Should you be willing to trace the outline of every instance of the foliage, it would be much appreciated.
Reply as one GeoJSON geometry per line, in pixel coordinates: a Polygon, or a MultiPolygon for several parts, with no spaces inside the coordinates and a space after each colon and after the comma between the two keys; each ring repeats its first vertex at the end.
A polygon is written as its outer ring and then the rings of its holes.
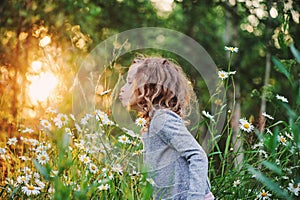
{"type": "Polygon", "coordinates": [[[126,196],[127,199],[148,199],[151,193],[150,180],[146,179],[146,175],[140,164],[140,158],[142,147],[140,136],[132,131],[121,127],[111,121],[105,113],[97,110],[92,114],[87,114],[79,120],[76,120],[73,115],[67,115],[59,113],[52,109],[48,115],[49,119],[41,119],[41,128],[37,134],[31,133],[26,135],[31,128],[27,128],[20,130],[18,137],[10,138],[5,145],[1,147],[1,157],[2,165],[1,176],[2,182],[1,186],[2,190],[1,195],[1,199],[23,199],[29,196],[33,199],[120,199],[126,196]],[[90,130],[90,124],[98,124],[96,130],[90,130]],[[28,191],[37,191],[36,195],[25,193],[28,191]],[[37,139],[33,139],[34,134],[38,136],[37,139]],[[36,189],[29,190],[32,185],[36,189]]]}
{"type": "MultiPolygon", "coordinates": [[[[23,199],[28,197],[32,199],[124,199],[150,199],[151,185],[140,165],[131,166],[126,161],[133,161],[131,155],[142,149],[140,138],[109,120],[104,123],[96,120],[97,113],[86,114],[88,120],[84,117],[73,120],[71,115],[67,115],[68,123],[61,126],[56,119],[64,113],[70,113],[72,101],[71,92],[73,88],[72,82],[84,57],[100,42],[112,35],[132,28],[157,26],[173,29],[189,35],[202,45],[212,56],[219,69],[238,72],[224,81],[227,90],[239,85],[241,89],[241,116],[251,116],[239,122],[249,123],[239,131],[238,138],[234,139],[233,130],[230,123],[232,115],[228,111],[227,120],[220,141],[216,140],[214,150],[209,153],[210,166],[209,174],[214,195],[219,199],[268,199],[271,194],[274,199],[295,199],[299,197],[300,188],[299,161],[300,138],[299,117],[300,94],[299,65],[300,56],[296,45],[300,44],[299,37],[299,14],[300,8],[296,1],[231,1],[215,0],[173,1],[171,12],[163,12],[151,1],[133,0],[91,1],[93,0],[31,1],[13,0],[0,2],[0,133],[1,199],[23,199]],[[52,73],[61,81],[58,85],[58,91],[45,101],[33,102],[28,94],[32,78],[46,72],[52,73]],[[260,109],[259,104],[264,93],[268,102],[267,113],[272,114],[264,118],[265,127],[264,131],[245,131],[245,127],[257,126],[260,109]],[[265,58],[267,53],[271,53],[274,68],[271,72],[271,77],[268,85],[263,85],[265,58]],[[226,66],[227,55],[223,49],[224,44],[234,44],[240,47],[238,55],[230,59],[231,65],[226,66]],[[21,187],[27,187],[32,185],[40,188],[38,196],[25,194],[21,187]],[[94,130],[86,130],[85,120],[103,125],[94,130]],[[90,142],[96,142],[104,146],[92,154],[90,142]],[[126,135],[131,142],[124,144],[118,141],[121,135],[126,135]],[[36,71],[32,67],[35,61],[42,63],[41,69],[36,71]],[[60,113],[46,109],[49,105],[59,108],[60,113]],[[238,165],[233,161],[241,155],[245,157],[238,165]],[[99,172],[91,173],[91,163],[95,164],[99,172]],[[52,128],[45,128],[45,115],[52,128]],[[44,40],[51,37],[51,42],[47,45],[42,45],[44,40]],[[241,149],[235,149],[234,145],[239,142],[243,144],[241,149]],[[82,160],[87,159],[88,155],[90,162],[85,164],[82,160]],[[46,163],[40,163],[43,155],[46,163]],[[92,138],[86,138],[84,132],[92,138]]],[[[169,52],[157,51],[156,53],[177,59],[194,82],[197,94],[201,96],[200,105],[203,110],[212,98],[206,93],[207,87],[198,74],[190,71],[189,63],[169,52]]],[[[207,119],[203,120],[200,125],[206,124],[208,129],[215,135],[216,131],[210,124],[212,119],[217,120],[217,116],[211,116],[206,112],[207,119]]],[[[127,67],[133,54],[129,54],[116,61],[127,67]]]]}

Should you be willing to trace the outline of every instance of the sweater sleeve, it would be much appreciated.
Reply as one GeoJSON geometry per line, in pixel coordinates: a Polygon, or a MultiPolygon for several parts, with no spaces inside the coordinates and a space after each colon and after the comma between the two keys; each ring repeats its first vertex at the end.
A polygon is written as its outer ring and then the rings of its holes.
{"type": "Polygon", "coordinates": [[[166,143],[173,148],[183,157],[187,160],[189,168],[189,183],[188,200],[200,200],[204,199],[205,194],[206,184],[208,169],[208,160],[206,154],[202,148],[199,144],[187,129],[182,120],[177,114],[171,111],[167,111],[159,114],[152,119],[153,128],[155,129],[155,133],[166,143]]]}

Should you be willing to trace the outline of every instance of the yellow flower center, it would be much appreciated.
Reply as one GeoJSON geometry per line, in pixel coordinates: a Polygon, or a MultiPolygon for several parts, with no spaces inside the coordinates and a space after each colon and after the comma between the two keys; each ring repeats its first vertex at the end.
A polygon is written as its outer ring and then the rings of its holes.
{"type": "Polygon", "coordinates": [[[66,119],[63,115],[61,118],[62,123],[63,122],[67,120],[66,119]]]}
{"type": "Polygon", "coordinates": [[[84,158],[83,161],[86,162],[88,161],[88,158],[84,158]]]}
{"type": "Polygon", "coordinates": [[[46,156],[41,156],[41,160],[46,160],[46,156]]]}
{"type": "Polygon", "coordinates": [[[225,74],[223,73],[220,74],[221,77],[225,77],[225,74]]]}
{"type": "Polygon", "coordinates": [[[295,189],[298,188],[298,184],[293,184],[293,186],[295,189]]]}
{"type": "Polygon", "coordinates": [[[247,123],[246,123],[242,126],[246,129],[249,129],[250,127],[251,126],[247,123]]]}
{"type": "Polygon", "coordinates": [[[92,171],[93,170],[96,170],[96,167],[95,166],[91,166],[92,171]]]}
{"type": "Polygon", "coordinates": [[[28,190],[34,190],[36,188],[32,185],[30,185],[29,187],[28,185],[28,190]]]}
{"type": "Polygon", "coordinates": [[[285,141],[287,140],[283,137],[280,137],[280,141],[283,143],[287,142],[285,141]]]}
{"type": "Polygon", "coordinates": [[[32,173],[30,172],[32,171],[28,170],[25,172],[30,175],[32,173]]]}
{"type": "Polygon", "coordinates": [[[262,192],[261,195],[262,197],[266,197],[267,195],[267,193],[266,192],[262,192]]]}
{"type": "Polygon", "coordinates": [[[234,51],[234,48],[232,47],[229,48],[230,51],[234,51]]]}

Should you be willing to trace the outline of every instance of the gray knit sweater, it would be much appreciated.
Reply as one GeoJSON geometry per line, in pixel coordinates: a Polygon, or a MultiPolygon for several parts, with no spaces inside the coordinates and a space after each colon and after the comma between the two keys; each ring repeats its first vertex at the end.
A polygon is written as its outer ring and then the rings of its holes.
{"type": "Polygon", "coordinates": [[[210,193],[210,186],[207,175],[208,171],[208,160],[206,154],[202,148],[187,129],[181,117],[172,111],[167,109],[160,109],[155,112],[150,123],[149,130],[143,134],[142,138],[144,145],[144,164],[146,165],[149,177],[153,179],[154,183],[154,189],[153,196],[155,200],[161,199],[184,200],[203,200],[206,194],[210,193]]]}

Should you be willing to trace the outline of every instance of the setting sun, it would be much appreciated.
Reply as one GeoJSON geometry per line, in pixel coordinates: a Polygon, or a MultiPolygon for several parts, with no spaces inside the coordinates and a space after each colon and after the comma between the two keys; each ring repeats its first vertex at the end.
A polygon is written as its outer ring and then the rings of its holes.
{"type": "Polygon", "coordinates": [[[33,103],[37,103],[39,101],[45,101],[51,94],[57,85],[58,80],[57,79],[52,73],[48,72],[43,72],[36,76],[29,76],[28,78],[31,83],[29,87],[29,94],[30,98],[33,103]]]}

